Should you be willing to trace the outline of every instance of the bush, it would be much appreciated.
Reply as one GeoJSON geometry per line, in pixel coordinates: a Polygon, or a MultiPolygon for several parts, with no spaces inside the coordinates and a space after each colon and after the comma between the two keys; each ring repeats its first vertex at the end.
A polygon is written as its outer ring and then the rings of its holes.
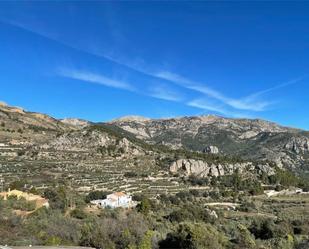
{"type": "Polygon", "coordinates": [[[190,223],[185,223],[179,225],[177,232],[168,234],[165,240],[161,241],[159,244],[159,248],[165,248],[194,249],[222,249],[227,247],[229,243],[227,238],[223,234],[216,230],[216,228],[209,224],[195,223],[194,224],[190,223]]]}
{"type": "Polygon", "coordinates": [[[12,202],[12,208],[16,210],[28,211],[32,211],[36,209],[36,203],[32,201],[27,201],[23,198],[18,199],[20,200],[16,200],[12,202]]]}
{"type": "Polygon", "coordinates": [[[266,240],[270,239],[274,237],[274,223],[268,219],[260,220],[261,219],[256,219],[251,225],[249,229],[251,233],[255,236],[256,239],[266,240]]]}
{"type": "Polygon", "coordinates": [[[254,249],[256,245],[254,238],[249,231],[244,225],[240,224],[237,227],[237,233],[235,241],[236,245],[236,248],[250,249],[254,249]]]}
{"type": "Polygon", "coordinates": [[[44,192],[43,197],[47,198],[49,201],[50,206],[52,209],[56,209],[65,210],[65,209],[67,205],[67,199],[66,192],[64,188],[59,188],[57,189],[46,189],[44,192]]]}
{"type": "Polygon", "coordinates": [[[191,184],[195,186],[196,185],[202,186],[203,185],[208,185],[209,183],[209,179],[207,178],[201,178],[194,175],[190,175],[187,181],[191,184]]]}
{"type": "Polygon", "coordinates": [[[124,177],[131,178],[137,177],[139,175],[135,172],[125,172],[124,175],[124,177]]]}
{"type": "Polygon", "coordinates": [[[29,183],[25,180],[20,180],[12,182],[9,184],[9,188],[12,190],[14,190],[14,189],[23,191],[25,188],[25,186],[29,183]]]}
{"type": "Polygon", "coordinates": [[[140,212],[145,215],[147,215],[149,212],[151,208],[151,203],[149,199],[145,198],[141,201],[142,202],[138,204],[137,207],[138,212],[140,212]]]}
{"type": "Polygon", "coordinates": [[[78,219],[84,219],[88,216],[87,215],[83,210],[79,209],[75,209],[73,210],[72,210],[70,214],[71,216],[72,217],[78,219]]]}
{"type": "Polygon", "coordinates": [[[198,197],[199,195],[199,191],[195,189],[193,189],[188,192],[195,197],[198,197]]]}
{"type": "Polygon", "coordinates": [[[93,191],[91,192],[86,196],[85,201],[88,203],[93,200],[106,199],[106,196],[111,193],[104,191],[93,191]]]}
{"type": "Polygon", "coordinates": [[[135,194],[132,196],[132,200],[135,201],[139,201],[139,202],[146,198],[143,194],[135,194]]]}
{"type": "Polygon", "coordinates": [[[255,202],[251,202],[245,201],[247,202],[242,203],[240,207],[237,209],[240,211],[247,212],[251,212],[256,211],[256,207],[254,203],[255,202]]]}

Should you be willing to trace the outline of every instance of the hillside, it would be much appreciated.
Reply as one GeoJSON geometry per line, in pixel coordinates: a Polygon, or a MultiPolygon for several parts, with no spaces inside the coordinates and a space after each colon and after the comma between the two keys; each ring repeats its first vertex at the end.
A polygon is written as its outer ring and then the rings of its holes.
{"type": "Polygon", "coordinates": [[[58,133],[65,132],[78,129],[73,125],[62,122],[61,121],[44,114],[33,112],[26,111],[22,108],[9,106],[4,103],[0,103],[0,142],[4,143],[15,144],[29,144],[29,145],[46,141],[58,134],[58,133]]]}
{"type": "Polygon", "coordinates": [[[308,245],[308,180],[294,175],[289,170],[281,170],[273,162],[251,159],[256,158],[264,159],[262,155],[241,157],[239,152],[245,152],[251,142],[252,150],[260,146],[276,152],[271,146],[280,148],[283,143],[286,151],[300,155],[306,155],[307,149],[295,146],[290,148],[289,142],[301,136],[306,137],[305,132],[258,120],[238,120],[226,119],[213,116],[160,120],[151,120],[133,116],[107,123],[96,124],[78,119],[58,120],[47,115],[25,111],[19,108],[2,105],[0,109],[0,157],[0,187],[5,190],[14,189],[37,194],[49,200],[49,208],[35,209],[33,202],[14,198],[0,199],[0,243],[11,245],[79,245],[94,248],[157,248],[163,249],[178,248],[231,248],[235,249],[244,248],[301,248],[293,245],[308,245]],[[121,208],[113,209],[103,209],[89,204],[89,200],[100,198],[108,193],[120,191],[132,195],[137,204],[136,208],[125,210],[121,208]],[[279,196],[267,197],[265,193],[274,193],[279,196]],[[200,247],[189,246],[193,243],[202,243],[200,247]],[[148,241],[146,247],[143,241],[148,241]]]}
{"type": "Polygon", "coordinates": [[[143,120],[144,119],[132,120],[126,120],[119,119],[111,123],[134,134],[137,137],[151,144],[161,144],[169,146],[173,148],[185,148],[183,149],[203,152],[211,152],[233,156],[237,155],[250,160],[269,160],[275,162],[281,167],[285,167],[297,170],[309,170],[309,133],[305,131],[281,126],[275,123],[257,119],[233,119],[209,115],[210,116],[189,117],[165,119],[143,120]]]}
{"type": "MultiPolygon", "coordinates": [[[[134,192],[142,192],[152,196],[162,193],[176,193],[189,187],[183,178],[193,176],[207,178],[230,175],[237,171],[245,177],[249,177],[253,179],[259,179],[263,174],[270,175],[275,174],[274,166],[266,162],[244,159],[230,155],[193,152],[186,149],[173,149],[165,141],[156,142],[160,137],[164,138],[168,132],[169,127],[178,127],[181,132],[179,125],[184,125],[183,120],[166,120],[156,121],[135,117],[131,117],[117,120],[112,123],[106,123],[96,124],[82,120],[74,119],[57,120],[47,115],[25,111],[19,108],[2,105],[1,109],[0,123],[3,124],[0,129],[0,177],[6,187],[15,181],[23,181],[31,187],[45,188],[56,183],[68,182],[82,192],[86,192],[92,189],[111,190],[120,190],[134,192]],[[143,127],[149,123],[160,122],[160,127],[148,129],[146,133],[152,134],[148,138],[132,133],[135,131],[122,126],[123,122],[133,125],[137,124],[143,127]]],[[[186,135],[200,131],[195,122],[196,118],[185,119],[187,126],[186,135]]],[[[287,130],[286,128],[277,128],[278,131],[287,130]]],[[[169,142],[177,141],[173,138],[169,142]]]]}

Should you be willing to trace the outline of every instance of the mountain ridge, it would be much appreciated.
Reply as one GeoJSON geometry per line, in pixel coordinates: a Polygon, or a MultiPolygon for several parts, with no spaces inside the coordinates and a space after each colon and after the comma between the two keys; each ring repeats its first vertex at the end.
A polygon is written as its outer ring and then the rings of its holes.
{"type": "Polygon", "coordinates": [[[28,144],[45,143],[63,134],[80,130],[100,124],[117,134],[121,134],[125,137],[135,138],[142,141],[150,145],[164,145],[171,149],[181,149],[203,153],[216,153],[226,156],[239,156],[247,160],[268,160],[274,162],[280,167],[284,167],[299,171],[300,170],[308,171],[309,167],[309,132],[299,129],[282,126],[276,123],[260,119],[248,119],[242,118],[236,119],[223,117],[214,115],[192,116],[188,116],[173,118],[151,119],[138,116],[128,116],[108,122],[98,123],[94,123],[80,119],[56,119],[48,115],[34,112],[28,112],[21,108],[8,106],[7,104],[0,104],[0,119],[1,123],[0,142],[11,141],[17,141],[28,144]],[[117,126],[119,130],[115,129],[117,126]]]}
{"type": "Polygon", "coordinates": [[[219,152],[222,154],[231,156],[235,155],[254,160],[268,160],[276,162],[281,167],[287,167],[293,169],[303,168],[308,170],[309,150],[309,136],[307,131],[289,127],[282,126],[273,122],[259,119],[232,119],[211,115],[209,116],[199,116],[165,119],[155,119],[145,122],[124,121],[113,122],[113,124],[133,134],[140,139],[152,144],[161,144],[169,146],[175,149],[183,148],[189,150],[201,152],[206,151],[208,147],[212,146],[217,147],[219,152]]]}

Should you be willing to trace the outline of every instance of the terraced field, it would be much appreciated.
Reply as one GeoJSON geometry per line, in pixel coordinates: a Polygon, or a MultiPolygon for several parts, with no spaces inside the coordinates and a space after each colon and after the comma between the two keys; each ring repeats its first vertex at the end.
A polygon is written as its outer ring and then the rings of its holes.
{"type": "Polygon", "coordinates": [[[30,159],[17,155],[23,148],[13,147],[4,149],[0,148],[0,182],[2,178],[3,187],[7,187],[11,182],[25,180],[28,184],[33,186],[38,189],[53,187],[55,183],[61,183],[65,182],[72,187],[82,193],[86,193],[92,190],[123,191],[130,193],[142,193],[151,197],[161,194],[173,194],[188,188],[182,183],[181,179],[170,176],[167,172],[162,170],[156,163],[153,156],[147,155],[138,158],[138,159],[130,157],[126,158],[103,157],[99,155],[89,155],[78,152],[64,152],[42,151],[37,155],[30,159]],[[135,175],[128,175],[135,171],[135,175]],[[10,151],[9,155],[6,151],[10,151]]]}

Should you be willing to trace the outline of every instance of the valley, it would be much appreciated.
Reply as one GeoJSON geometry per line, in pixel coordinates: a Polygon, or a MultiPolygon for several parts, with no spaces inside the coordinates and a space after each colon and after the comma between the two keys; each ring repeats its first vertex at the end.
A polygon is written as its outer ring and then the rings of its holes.
{"type": "Polygon", "coordinates": [[[307,132],[283,127],[266,121],[227,119],[212,116],[159,120],[153,120],[137,117],[126,118],[106,123],[96,123],[75,119],[56,120],[52,117],[1,104],[0,109],[0,182],[2,191],[15,189],[39,195],[49,200],[49,208],[32,209],[32,204],[19,199],[0,200],[0,242],[14,246],[44,245],[49,246],[67,245],[74,246],[84,246],[109,249],[136,248],[201,248],[259,249],[263,248],[302,249],[308,245],[308,192],[309,188],[307,175],[307,132]],[[137,204],[136,208],[126,209],[118,208],[112,209],[93,206],[89,202],[95,195],[104,196],[116,192],[128,193],[137,204]],[[280,143],[273,144],[279,138],[280,143]]]}

